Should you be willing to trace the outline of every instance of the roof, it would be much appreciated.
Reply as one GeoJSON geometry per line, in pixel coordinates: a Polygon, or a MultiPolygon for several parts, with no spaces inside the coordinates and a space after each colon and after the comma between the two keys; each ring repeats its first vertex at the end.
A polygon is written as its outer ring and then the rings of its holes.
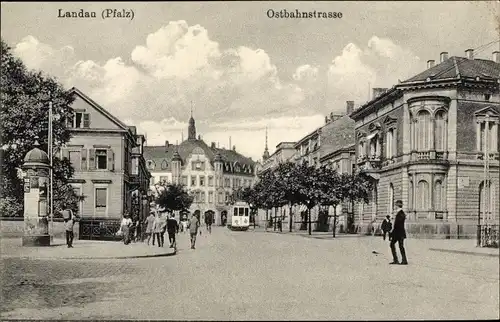
{"type": "Polygon", "coordinates": [[[97,110],[104,115],[113,122],[117,124],[122,129],[127,131],[131,131],[131,129],[125,124],[106,110],[104,108],[94,101],[92,99],[77,88],[73,86],[70,90],[71,92],[76,94],[84,100],[91,105],[97,110]]]}
{"type": "Polygon", "coordinates": [[[399,96],[403,95],[403,89],[408,87],[425,85],[442,84],[446,84],[451,81],[455,84],[462,80],[468,80],[472,79],[484,82],[496,82],[500,77],[500,64],[491,60],[479,59],[471,59],[463,57],[453,56],[440,63],[394,86],[385,93],[367,102],[352,112],[350,116],[355,119],[371,113],[376,106],[389,102],[399,96]]]}
{"type": "Polygon", "coordinates": [[[48,156],[46,152],[38,148],[39,145],[35,144],[35,147],[26,154],[24,160],[25,163],[38,163],[49,164],[49,160],[48,156]]]}
{"type": "Polygon", "coordinates": [[[432,80],[441,80],[455,78],[485,78],[498,79],[500,76],[500,64],[491,60],[479,59],[470,59],[462,57],[453,56],[440,63],[402,82],[402,84],[420,81],[426,81],[428,77],[432,80]]]}
{"type": "Polygon", "coordinates": [[[345,115],[340,118],[323,126],[321,134],[321,149],[325,152],[322,152],[323,155],[333,153],[340,150],[347,148],[355,143],[355,121],[348,116],[349,115],[345,115]]]}
{"type": "Polygon", "coordinates": [[[151,160],[155,162],[155,168],[160,169],[161,164],[164,160],[167,161],[167,166],[165,170],[170,170],[170,163],[172,160],[176,151],[178,152],[182,160],[183,166],[189,156],[195,148],[200,148],[211,162],[212,164],[218,152],[219,153],[224,163],[234,163],[236,162],[242,165],[251,166],[253,170],[256,162],[240,154],[236,151],[210,147],[202,140],[184,140],[180,145],[171,144],[168,146],[144,146],[144,158],[147,160],[151,160]]]}

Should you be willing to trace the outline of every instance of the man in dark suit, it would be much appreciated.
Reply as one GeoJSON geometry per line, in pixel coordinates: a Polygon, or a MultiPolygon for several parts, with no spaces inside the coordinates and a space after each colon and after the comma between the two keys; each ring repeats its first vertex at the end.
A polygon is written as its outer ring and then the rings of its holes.
{"type": "Polygon", "coordinates": [[[401,200],[397,200],[395,204],[397,208],[393,228],[389,235],[390,239],[390,246],[393,258],[393,262],[389,264],[397,264],[406,265],[408,264],[404,247],[404,239],[406,238],[405,223],[406,216],[402,208],[403,204],[401,200]],[[399,247],[402,259],[401,263],[399,263],[398,258],[395,247],[396,241],[399,247]]]}

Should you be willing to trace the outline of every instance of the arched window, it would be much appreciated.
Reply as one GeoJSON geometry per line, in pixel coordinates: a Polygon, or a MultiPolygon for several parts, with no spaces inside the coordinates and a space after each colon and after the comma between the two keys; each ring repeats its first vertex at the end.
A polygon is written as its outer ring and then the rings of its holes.
{"type": "Polygon", "coordinates": [[[434,210],[437,211],[441,211],[444,209],[443,204],[443,199],[444,201],[443,194],[443,185],[441,181],[439,180],[437,180],[434,185],[434,210]]]}
{"type": "Polygon", "coordinates": [[[417,210],[428,210],[430,205],[429,196],[429,185],[427,181],[423,180],[422,180],[418,182],[417,193],[417,210]]]}
{"type": "Polygon", "coordinates": [[[389,192],[388,209],[388,214],[392,214],[394,210],[394,187],[392,183],[389,186],[389,192]]]}
{"type": "Polygon", "coordinates": [[[430,150],[430,140],[431,128],[430,113],[426,110],[422,110],[417,114],[416,135],[417,151],[426,151],[430,150]]]}
{"type": "Polygon", "coordinates": [[[161,169],[163,170],[167,169],[168,165],[167,161],[165,160],[163,160],[161,165],[161,169]]]}
{"type": "Polygon", "coordinates": [[[395,141],[394,136],[395,132],[393,128],[390,128],[386,133],[386,140],[385,144],[386,148],[386,158],[392,158],[395,154],[395,141]]]}
{"type": "Polygon", "coordinates": [[[154,170],[155,166],[155,164],[153,160],[147,160],[147,168],[150,170],[154,170]]]}
{"type": "Polygon", "coordinates": [[[413,181],[409,181],[409,185],[408,205],[409,209],[414,209],[413,191],[414,189],[413,185],[413,181]]]}
{"type": "Polygon", "coordinates": [[[435,150],[438,151],[446,151],[447,149],[446,135],[447,127],[446,116],[446,112],[442,110],[439,110],[435,115],[435,134],[434,138],[435,142],[435,150]]]}

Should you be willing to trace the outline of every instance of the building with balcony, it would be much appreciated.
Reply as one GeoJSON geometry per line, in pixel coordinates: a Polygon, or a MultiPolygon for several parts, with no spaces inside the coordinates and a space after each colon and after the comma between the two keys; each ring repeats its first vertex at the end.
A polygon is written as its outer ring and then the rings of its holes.
{"type": "Polygon", "coordinates": [[[428,61],[428,68],[421,73],[388,89],[374,89],[373,98],[350,115],[355,121],[356,149],[356,162],[358,167],[372,176],[375,185],[369,205],[359,204],[354,211],[362,232],[377,229],[385,216],[393,213],[395,200],[402,199],[407,216],[407,227],[410,234],[422,236],[436,235],[452,237],[475,236],[478,222],[498,222],[499,218],[499,147],[498,132],[500,105],[499,77],[500,73],[499,52],[494,52],[492,60],[476,59],[472,50],[466,50],[466,57],[448,57],[448,52],[441,53],[439,65],[432,60],[428,61]]]}
{"type": "Polygon", "coordinates": [[[200,212],[202,221],[206,212],[214,213],[214,223],[218,225],[224,224],[230,217],[229,211],[231,207],[230,202],[234,191],[239,188],[252,186],[255,182],[258,164],[251,159],[244,156],[237,152],[235,146],[231,149],[218,148],[213,141],[209,147],[200,137],[196,137],[195,119],[191,116],[189,121],[188,138],[179,144],[172,144],[166,141],[164,146],[145,146],[144,151],[146,166],[152,174],[150,189],[157,194],[161,188],[158,183],[179,183],[184,185],[189,193],[193,194],[195,198],[189,212],[200,212]]]}
{"type": "Polygon", "coordinates": [[[85,196],[79,207],[80,216],[84,219],[90,219],[103,222],[120,220],[125,211],[139,217],[148,213],[147,193],[149,180],[149,173],[145,166],[143,155],[144,136],[137,134],[135,127],[127,126],[82,92],[76,88],[71,89],[75,99],[72,106],[74,112],[73,119],[68,121],[68,125],[71,129],[71,140],[60,150],[60,157],[69,159],[75,171],[70,182],[77,194],[85,196]],[[132,208],[134,196],[140,200],[137,208],[132,208]]]}

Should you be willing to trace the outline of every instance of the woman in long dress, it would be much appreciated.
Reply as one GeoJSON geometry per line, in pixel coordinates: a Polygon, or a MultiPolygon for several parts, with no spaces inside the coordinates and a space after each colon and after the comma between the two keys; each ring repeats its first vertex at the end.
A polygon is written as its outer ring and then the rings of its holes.
{"type": "Polygon", "coordinates": [[[121,224],[121,228],[123,235],[123,241],[125,245],[128,245],[130,242],[130,228],[132,224],[133,224],[131,219],[127,212],[125,212],[121,224]]]}

